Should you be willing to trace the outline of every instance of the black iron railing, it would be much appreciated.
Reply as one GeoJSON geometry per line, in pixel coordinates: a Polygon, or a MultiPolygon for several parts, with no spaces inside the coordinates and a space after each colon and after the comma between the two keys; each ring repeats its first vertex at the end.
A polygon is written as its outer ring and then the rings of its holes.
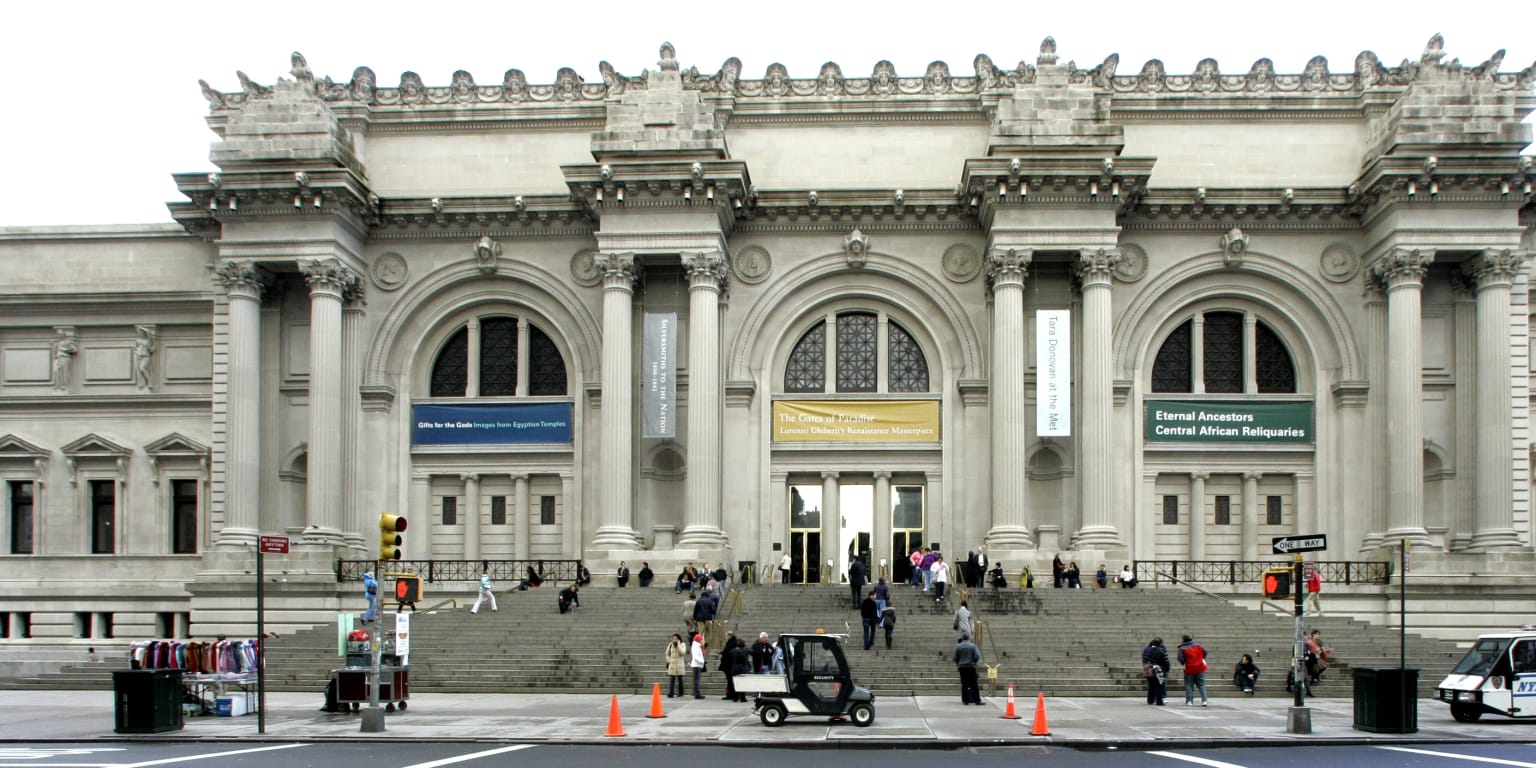
{"type": "MultiPolygon", "coordinates": [[[[1293,560],[1278,559],[1271,561],[1199,561],[1169,560],[1135,561],[1134,568],[1139,582],[1150,586],[1160,581],[1177,580],[1186,582],[1235,585],[1242,584],[1259,585],[1265,570],[1293,566],[1293,560]]],[[[1337,561],[1318,561],[1309,564],[1319,567],[1324,584],[1367,584],[1382,585],[1390,583],[1393,567],[1391,562],[1337,561]]]]}
{"type": "Polygon", "coordinates": [[[500,589],[513,586],[524,579],[531,567],[545,582],[553,584],[574,582],[579,561],[552,559],[509,560],[402,560],[379,561],[337,560],[336,572],[338,582],[360,582],[364,573],[372,571],[377,577],[387,573],[413,573],[421,577],[428,583],[455,581],[478,581],[483,570],[488,572],[500,589]]]}

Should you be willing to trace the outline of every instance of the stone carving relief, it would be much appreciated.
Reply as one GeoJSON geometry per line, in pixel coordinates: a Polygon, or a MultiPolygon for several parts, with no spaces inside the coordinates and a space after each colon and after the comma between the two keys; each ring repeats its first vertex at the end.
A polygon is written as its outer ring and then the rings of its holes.
{"type": "Polygon", "coordinates": [[[158,332],[155,325],[138,325],[135,329],[135,339],[133,349],[133,375],[136,387],[140,390],[152,390],[152,367],[154,354],[157,349],[158,332]]]}
{"type": "Polygon", "coordinates": [[[1351,281],[1358,273],[1361,267],[1360,257],[1348,243],[1331,243],[1324,249],[1319,258],[1319,272],[1326,279],[1333,283],[1342,284],[1351,281]]]}
{"type": "Polygon", "coordinates": [[[1125,283],[1135,283],[1144,277],[1147,271],[1148,258],[1144,249],[1134,244],[1121,244],[1119,248],[1120,257],[1114,265],[1114,274],[1116,278],[1125,283]]]}
{"type": "Polygon", "coordinates": [[[375,286],[384,291],[392,291],[401,287],[408,280],[408,265],[405,259],[401,254],[392,251],[380,254],[374,261],[370,270],[370,279],[375,286]]]}
{"type": "Polygon", "coordinates": [[[596,262],[597,250],[583,250],[573,255],[570,264],[570,268],[573,280],[578,284],[585,287],[596,286],[602,279],[602,273],[596,262]]]}
{"type": "Polygon", "coordinates": [[[824,96],[835,97],[843,95],[843,84],[844,80],[839,66],[832,62],[827,62],[822,68],[818,80],[818,94],[824,96]]]}
{"type": "Polygon", "coordinates": [[[981,270],[982,262],[979,255],[975,249],[965,243],[956,243],[946,249],[941,259],[942,270],[947,278],[956,283],[964,283],[974,279],[981,270]]]}
{"type": "Polygon", "coordinates": [[[1224,264],[1230,268],[1240,267],[1249,245],[1250,237],[1238,227],[1234,227],[1222,236],[1221,242],[1224,264]]]}
{"type": "Polygon", "coordinates": [[[498,267],[498,262],[502,252],[502,247],[499,242],[487,235],[481,237],[474,247],[474,254],[478,269],[484,274],[489,275],[494,274],[498,267]]]}
{"type": "Polygon", "coordinates": [[[51,381],[54,389],[61,392],[69,390],[72,385],[74,361],[79,351],[77,331],[72,325],[55,327],[56,338],[51,343],[52,360],[51,365],[51,381]]]}
{"type": "Polygon", "coordinates": [[[860,268],[864,266],[868,257],[868,238],[856,227],[844,240],[844,250],[848,265],[852,268],[860,268]]]}
{"type": "Polygon", "coordinates": [[[772,259],[770,253],[760,246],[746,246],[737,253],[731,263],[732,269],[736,277],[742,282],[748,284],[754,284],[762,282],[768,276],[772,269],[772,259]]]}

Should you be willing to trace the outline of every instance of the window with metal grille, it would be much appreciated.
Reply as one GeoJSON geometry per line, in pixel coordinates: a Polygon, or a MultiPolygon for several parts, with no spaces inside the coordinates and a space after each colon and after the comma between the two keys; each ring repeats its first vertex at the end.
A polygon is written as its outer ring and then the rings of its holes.
{"type": "Polygon", "coordinates": [[[546,333],[531,323],[529,329],[529,394],[533,396],[562,396],[568,394],[567,373],[563,358],[558,348],[546,333]]]}
{"type": "Polygon", "coordinates": [[[517,319],[508,317],[486,317],[480,321],[480,337],[479,394],[484,397],[511,396],[516,395],[518,354],[517,341],[517,319]]]}
{"type": "Polygon", "coordinates": [[[1164,495],[1162,498],[1162,522],[1166,525],[1177,525],[1179,521],[1179,499],[1177,495],[1164,495]]]}
{"type": "Polygon", "coordinates": [[[1155,359],[1153,370],[1152,391],[1157,392],[1186,393],[1192,391],[1192,321],[1186,321],[1181,324],[1165,339],[1155,359]]]}
{"type": "Polygon", "coordinates": [[[463,397],[467,394],[468,372],[468,328],[462,328],[452,334],[439,353],[433,367],[430,385],[430,395],[434,397],[463,397]]]}
{"type": "Polygon", "coordinates": [[[456,497],[449,496],[442,498],[442,521],[443,525],[457,525],[457,501],[456,497]]]}
{"type": "Polygon", "coordinates": [[[1256,329],[1256,367],[1257,385],[1259,393],[1294,393],[1296,389],[1295,373],[1291,355],[1281,339],[1268,325],[1260,320],[1256,329]]]}
{"type": "Polygon", "coordinates": [[[172,553],[177,554],[195,554],[198,550],[197,532],[198,528],[198,481],[194,479],[176,479],[171,481],[172,491],[172,553]]]}
{"type": "Polygon", "coordinates": [[[34,543],[34,485],[32,481],[10,481],[9,486],[10,508],[10,554],[33,554],[34,543]]]}
{"type": "Polygon", "coordinates": [[[890,322],[888,345],[889,387],[891,392],[927,392],[929,388],[929,376],[925,357],[921,349],[913,337],[895,322],[890,322]]]}
{"type": "Polygon", "coordinates": [[[1233,312],[1211,312],[1204,315],[1203,348],[1203,359],[1205,392],[1210,393],[1240,393],[1244,392],[1243,371],[1243,315],[1233,312]]]}
{"type": "Polygon", "coordinates": [[[116,480],[91,480],[90,488],[91,527],[90,532],[91,554],[111,554],[115,552],[115,522],[116,480]]]}
{"type": "Polygon", "coordinates": [[[556,521],[555,517],[556,513],[556,497],[551,495],[540,496],[540,525],[555,525],[556,521]]]}
{"type": "Polygon", "coordinates": [[[877,388],[878,367],[877,346],[877,317],[874,313],[858,312],[839,314],[836,319],[837,392],[874,392],[877,388]]]}
{"type": "Polygon", "coordinates": [[[826,322],[817,323],[800,338],[790,354],[785,371],[785,392],[823,392],[825,388],[826,346],[826,322]]]}
{"type": "Polygon", "coordinates": [[[1214,525],[1231,525],[1231,497],[1227,495],[1218,495],[1214,497],[1215,507],[1214,511],[1215,515],[1214,525]]]}
{"type": "Polygon", "coordinates": [[[1276,495],[1271,495],[1266,497],[1266,525],[1283,525],[1283,501],[1282,496],[1276,495]]]}
{"type": "Polygon", "coordinates": [[[491,496],[490,525],[507,525],[506,504],[506,496],[491,496]]]}

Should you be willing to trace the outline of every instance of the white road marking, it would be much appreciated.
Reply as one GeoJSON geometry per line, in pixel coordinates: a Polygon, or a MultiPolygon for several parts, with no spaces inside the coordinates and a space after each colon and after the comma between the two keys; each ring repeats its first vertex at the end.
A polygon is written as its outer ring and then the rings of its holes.
{"type": "Polygon", "coordinates": [[[1165,751],[1150,751],[1146,754],[1156,755],[1173,759],[1210,767],[1211,768],[1245,768],[1238,764],[1230,763],[1165,751]]]}
{"type": "Polygon", "coordinates": [[[435,768],[489,756],[521,750],[537,746],[533,744],[519,744],[475,753],[451,757],[424,763],[414,764],[402,768],[435,768]]]}
{"type": "Polygon", "coordinates": [[[1454,753],[1402,747],[1386,746],[1381,746],[1380,749],[1423,755],[1449,758],[1523,768],[1536,768],[1536,762],[1527,762],[1485,757],[1466,755],[1454,753]]]}
{"type": "Polygon", "coordinates": [[[142,768],[184,762],[188,762],[228,756],[247,754],[300,747],[307,744],[284,744],[280,745],[206,754],[191,755],[180,757],[159,759],[126,764],[115,764],[112,768],[142,768]]]}

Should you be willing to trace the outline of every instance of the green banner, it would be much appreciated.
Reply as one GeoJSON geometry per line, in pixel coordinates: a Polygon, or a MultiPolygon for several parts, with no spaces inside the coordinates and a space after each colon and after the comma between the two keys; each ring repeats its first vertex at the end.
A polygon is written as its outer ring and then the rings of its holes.
{"type": "Polygon", "coordinates": [[[1313,443],[1313,404],[1309,402],[1276,402],[1184,401],[1152,400],[1145,402],[1145,440],[1151,442],[1313,443]]]}

